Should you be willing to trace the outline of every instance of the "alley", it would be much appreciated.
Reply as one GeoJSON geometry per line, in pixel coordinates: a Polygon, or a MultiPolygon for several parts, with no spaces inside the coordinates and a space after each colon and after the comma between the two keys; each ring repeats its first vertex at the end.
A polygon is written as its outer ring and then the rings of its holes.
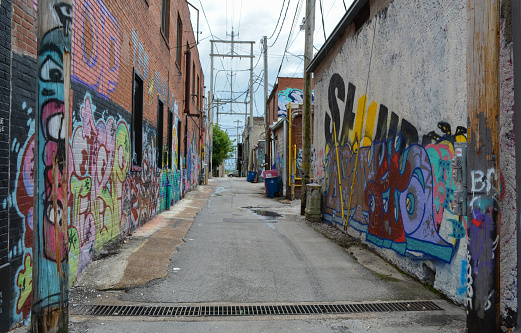
{"type": "Polygon", "coordinates": [[[94,261],[73,289],[71,324],[71,331],[107,332],[112,331],[126,332],[217,331],[235,332],[244,331],[293,331],[299,329],[316,332],[357,332],[361,329],[380,332],[398,331],[405,332],[460,332],[464,325],[465,316],[462,309],[440,299],[420,284],[403,275],[367,251],[352,247],[347,251],[315,230],[299,213],[300,202],[266,198],[263,183],[250,184],[242,178],[217,178],[214,186],[200,187],[187,202],[171,219],[162,218],[168,211],[152,221],[148,231],[137,230],[128,244],[124,244],[117,255],[94,261]],[[170,306],[175,305],[263,305],[327,303],[384,302],[399,300],[431,300],[444,310],[420,312],[396,312],[301,316],[197,317],[174,317],[166,318],[148,317],[88,316],[78,311],[82,306],[95,304],[114,305],[170,306]],[[161,251],[147,250],[147,246],[160,242],[156,237],[167,231],[170,237],[168,245],[161,245],[161,251]],[[155,262],[163,260],[166,264],[164,274],[153,272],[155,262]],[[136,284],[137,275],[149,276],[148,280],[139,280],[145,284],[136,284]],[[197,204],[204,205],[196,216],[193,210],[197,204]],[[180,230],[176,233],[169,232],[169,227],[180,230]],[[367,262],[372,271],[359,262],[367,262]],[[153,225],[158,218],[163,222],[153,225]],[[130,265],[140,266],[132,270],[130,265]],[[107,270],[116,275],[111,277],[107,270]]]}

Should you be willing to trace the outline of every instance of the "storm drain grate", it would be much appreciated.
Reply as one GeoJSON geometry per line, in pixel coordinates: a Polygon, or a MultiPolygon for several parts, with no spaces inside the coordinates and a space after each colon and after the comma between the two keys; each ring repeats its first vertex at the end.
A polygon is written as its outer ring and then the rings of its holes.
{"type": "Polygon", "coordinates": [[[290,305],[260,305],[202,306],[121,306],[99,305],[82,306],[72,309],[72,313],[83,315],[108,316],[124,316],[183,317],[222,316],[244,316],[267,315],[301,315],[324,314],[343,314],[367,312],[386,312],[409,311],[428,311],[443,310],[439,306],[430,301],[401,301],[399,302],[363,303],[343,304],[312,304],[290,305]]]}

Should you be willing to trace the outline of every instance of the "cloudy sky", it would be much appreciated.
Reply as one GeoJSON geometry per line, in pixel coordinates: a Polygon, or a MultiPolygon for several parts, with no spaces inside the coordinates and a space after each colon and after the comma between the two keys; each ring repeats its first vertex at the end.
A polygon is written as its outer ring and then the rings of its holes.
{"type": "MultiPolygon", "coordinates": [[[[268,36],[268,95],[272,89],[277,77],[303,77],[304,32],[299,29],[305,15],[305,0],[190,0],[190,3],[199,9],[199,52],[205,78],[207,92],[210,87],[211,64],[210,59],[210,40],[231,40],[232,30],[237,41],[255,41],[253,49],[254,53],[254,103],[253,112],[254,116],[264,116],[264,59],[261,52],[261,38],[268,36]]],[[[250,59],[245,59],[214,57],[214,90],[215,98],[230,99],[230,80],[233,84],[233,98],[242,101],[249,100],[246,94],[249,87],[249,73],[250,59]]],[[[319,49],[350,6],[353,0],[317,0],[315,7],[315,26],[314,41],[315,53],[319,49]]],[[[228,131],[231,138],[235,140],[238,126],[241,133],[244,125],[244,116],[221,115],[219,121],[221,128],[228,131]],[[236,120],[242,121],[237,125],[236,120]]],[[[246,110],[244,105],[223,105],[220,111],[227,112],[231,111],[244,113],[246,110]]],[[[230,53],[230,44],[217,43],[215,52],[222,54],[230,53]]],[[[249,44],[241,44],[235,51],[241,54],[250,54],[249,44]]],[[[196,11],[192,10],[192,22],[196,31],[196,11]]]]}

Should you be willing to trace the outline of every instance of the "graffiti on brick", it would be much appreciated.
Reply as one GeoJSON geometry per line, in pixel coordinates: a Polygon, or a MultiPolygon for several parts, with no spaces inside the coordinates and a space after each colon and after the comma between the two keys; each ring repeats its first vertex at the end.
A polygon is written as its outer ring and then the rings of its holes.
{"type": "MultiPolygon", "coordinates": [[[[13,92],[12,103],[13,114],[11,118],[12,138],[12,143],[10,147],[10,175],[13,180],[7,202],[2,203],[4,208],[8,208],[10,218],[11,228],[22,231],[14,237],[10,246],[9,259],[14,276],[13,287],[13,306],[11,310],[11,317],[13,322],[26,322],[30,319],[32,288],[32,260],[33,238],[33,207],[34,185],[34,165],[37,161],[35,157],[34,145],[35,123],[35,111],[36,107],[34,100],[27,100],[24,96],[36,93],[36,86],[27,86],[24,75],[19,72],[13,74],[11,83],[13,92]]],[[[36,81],[36,61],[30,57],[13,54],[13,63],[18,68],[26,68],[30,71],[36,81]]]]}
{"type": "Polygon", "coordinates": [[[76,0],[74,12],[74,19],[73,50],[72,77],[73,81],[79,82],[84,84],[101,96],[109,98],[111,93],[115,91],[118,84],[120,67],[121,45],[121,39],[118,23],[114,17],[101,0],[76,0]]]}

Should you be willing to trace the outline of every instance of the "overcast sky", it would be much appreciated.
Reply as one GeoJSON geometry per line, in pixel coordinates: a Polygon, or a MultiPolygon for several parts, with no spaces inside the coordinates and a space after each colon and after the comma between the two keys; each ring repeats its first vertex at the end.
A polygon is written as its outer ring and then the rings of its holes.
{"type": "MultiPolygon", "coordinates": [[[[263,36],[268,36],[268,95],[272,89],[277,77],[303,77],[304,32],[299,29],[305,15],[305,0],[190,0],[190,3],[199,9],[199,51],[201,63],[205,77],[206,94],[210,88],[210,77],[211,69],[210,54],[211,40],[231,40],[232,30],[235,35],[235,40],[255,42],[253,49],[254,53],[254,100],[253,115],[264,116],[264,59],[261,53],[260,42],[263,36]],[[283,61],[285,50],[287,51],[283,61]]],[[[230,79],[233,83],[233,98],[242,101],[247,100],[246,93],[249,87],[249,73],[250,59],[245,59],[214,57],[214,90],[215,98],[230,99],[230,79]],[[233,68],[233,79],[229,74],[233,68]]],[[[315,53],[319,49],[343,16],[354,0],[317,0],[315,7],[315,26],[314,41],[315,53]]],[[[240,120],[238,132],[242,132],[244,125],[244,116],[220,115],[219,123],[223,129],[227,130],[232,139],[236,139],[236,120],[240,120]]],[[[230,53],[230,44],[217,43],[214,52],[222,54],[230,53]]],[[[250,54],[249,44],[235,45],[239,48],[234,51],[240,54],[250,54]]],[[[233,111],[243,113],[247,110],[244,105],[233,105],[233,111]]],[[[196,11],[191,9],[193,26],[196,31],[196,11]]],[[[231,105],[223,105],[220,110],[228,113],[231,109],[231,105]]]]}

